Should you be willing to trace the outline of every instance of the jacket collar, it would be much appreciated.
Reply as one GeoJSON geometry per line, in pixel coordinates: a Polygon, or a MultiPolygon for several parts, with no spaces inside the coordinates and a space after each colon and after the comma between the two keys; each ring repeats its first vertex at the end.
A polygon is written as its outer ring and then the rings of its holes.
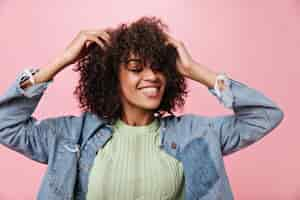
{"type": "MultiPolygon", "coordinates": [[[[97,131],[97,129],[108,129],[108,137],[110,137],[112,133],[113,129],[113,126],[106,120],[99,117],[95,114],[90,112],[85,112],[84,115],[84,124],[85,134],[81,146],[82,144],[83,147],[90,137],[92,137],[97,131]]],[[[171,118],[168,116],[164,117],[157,117],[160,123],[160,135],[161,133],[160,147],[162,147],[164,143],[165,131],[167,128],[168,120],[171,118]]]]}

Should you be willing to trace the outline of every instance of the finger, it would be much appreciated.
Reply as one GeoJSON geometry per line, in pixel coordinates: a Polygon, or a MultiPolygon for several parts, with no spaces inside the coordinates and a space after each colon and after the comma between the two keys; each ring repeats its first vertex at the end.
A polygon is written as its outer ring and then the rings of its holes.
{"type": "Polygon", "coordinates": [[[86,47],[89,47],[92,42],[93,44],[93,42],[88,40],[87,42],[86,40],[86,47]]]}
{"type": "Polygon", "coordinates": [[[109,33],[105,31],[102,33],[103,38],[107,43],[108,44],[110,45],[111,43],[111,37],[109,33]]]}
{"type": "Polygon", "coordinates": [[[88,40],[87,38],[87,40],[92,42],[96,42],[97,44],[103,48],[105,48],[105,46],[100,39],[93,35],[87,35],[88,40]]]}
{"type": "Polygon", "coordinates": [[[89,31],[89,33],[99,37],[104,40],[107,44],[110,44],[110,36],[107,32],[102,29],[97,29],[99,30],[93,30],[89,31]]]}
{"type": "Polygon", "coordinates": [[[106,32],[103,32],[102,35],[102,39],[104,39],[106,43],[110,45],[111,43],[111,39],[110,35],[106,32]]]}
{"type": "Polygon", "coordinates": [[[165,44],[169,44],[170,43],[176,46],[178,46],[178,41],[169,34],[170,33],[165,32],[167,37],[167,42],[166,40],[165,44]]]}
{"type": "Polygon", "coordinates": [[[111,44],[110,39],[110,37],[104,33],[102,32],[100,33],[95,33],[94,36],[101,39],[106,43],[104,44],[110,45],[111,44]]]}

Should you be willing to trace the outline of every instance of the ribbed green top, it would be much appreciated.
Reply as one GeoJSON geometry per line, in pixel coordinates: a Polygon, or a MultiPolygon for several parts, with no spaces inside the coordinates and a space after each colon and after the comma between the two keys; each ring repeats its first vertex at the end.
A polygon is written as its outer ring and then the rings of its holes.
{"type": "Polygon", "coordinates": [[[115,124],[112,138],[107,142],[103,148],[99,150],[90,173],[89,180],[87,198],[89,200],[152,200],[156,199],[171,200],[184,200],[184,177],[182,165],[178,160],[167,154],[164,150],[159,148],[160,135],[159,134],[159,122],[156,117],[150,124],[143,126],[131,126],[119,119],[115,124]]]}

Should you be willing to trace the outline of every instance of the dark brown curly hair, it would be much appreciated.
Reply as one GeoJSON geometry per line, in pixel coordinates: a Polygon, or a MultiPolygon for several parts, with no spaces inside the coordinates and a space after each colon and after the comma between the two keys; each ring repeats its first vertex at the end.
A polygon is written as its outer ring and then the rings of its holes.
{"type": "Polygon", "coordinates": [[[150,66],[158,66],[160,70],[166,78],[166,89],[159,107],[153,112],[161,116],[166,113],[173,115],[173,111],[184,106],[186,97],[188,92],[185,78],[176,70],[176,60],[178,53],[175,47],[171,44],[166,44],[167,37],[164,31],[169,27],[156,17],[148,17],[144,16],[129,25],[123,23],[119,25],[114,29],[110,28],[105,30],[110,34],[111,42],[105,50],[95,43],[88,46],[86,55],[78,60],[73,71],[80,71],[80,76],[79,83],[76,87],[73,93],[78,99],[80,109],[85,112],[91,112],[110,123],[114,123],[120,116],[122,111],[120,96],[118,88],[120,83],[118,75],[120,64],[128,59],[130,52],[138,56],[144,61],[156,64],[150,66]]]}

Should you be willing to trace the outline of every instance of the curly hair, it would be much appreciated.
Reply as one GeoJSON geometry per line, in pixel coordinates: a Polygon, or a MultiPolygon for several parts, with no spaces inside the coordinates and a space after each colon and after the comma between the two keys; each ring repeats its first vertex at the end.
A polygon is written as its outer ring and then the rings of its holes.
{"type": "Polygon", "coordinates": [[[168,40],[164,30],[169,28],[162,20],[155,17],[147,17],[145,16],[128,25],[123,22],[114,29],[110,28],[106,30],[111,37],[111,43],[105,50],[95,43],[92,43],[87,49],[86,55],[78,60],[73,71],[80,71],[80,76],[79,83],[76,87],[73,93],[78,99],[80,109],[85,112],[91,112],[110,123],[114,123],[120,116],[122,112],[122,107],[121,100],[118,88],[120,83],[118,75],[120,64],[129,57],[131,52],[138,56],[144,61],[148,61],[155,64],[166,78],[166,87],[159,107],[153,111],[161,117],[165,112],[173,115],[173,111],[184,106],[186,97],[188,92],[185,78],[180,74],[176,68],[176,61],[178,53],[174,45],[164,43],[168,40]]]}

